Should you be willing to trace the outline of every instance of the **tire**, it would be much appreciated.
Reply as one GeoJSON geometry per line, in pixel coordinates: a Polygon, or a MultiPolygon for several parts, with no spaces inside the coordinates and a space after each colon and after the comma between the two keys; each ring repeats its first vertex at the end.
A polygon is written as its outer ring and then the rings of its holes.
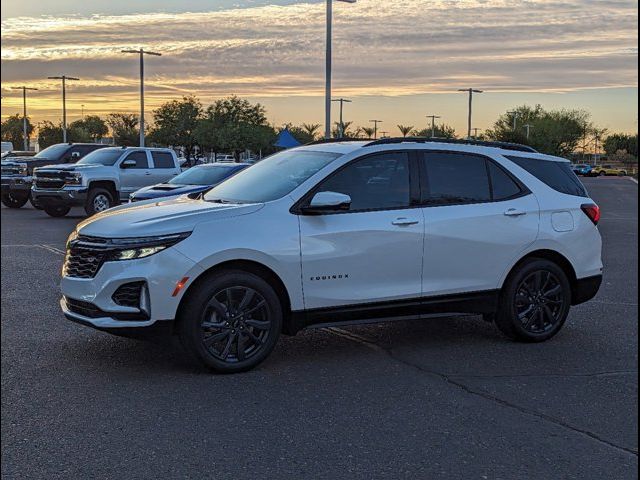
{"type": "Polygon", "coordinates": [[[620,172],[619,172],[618,176],[624,177],[622,176],[627,176],[627,172],[626,171],[622,171],[620,172]]]}
{"type": "Polygon", "coordinates": [[[71,208],[67,206],[61,205],[57,206],[53,206],[49,205],[50,206],[44,206],[43,208],[44,210],[49,216],[58,218],[59,217],[63,217],[68,214],[71,208]]]}
{"type": "Polygon", "coordinates": [[[32,196],[30,194],[29,199],[29,201],[33,208],[39,210],[43,210],[43,207],[36,203],[35,202],[32,196]]]}
{"type": "Polygon", "coordinates": [[[509,276],[501,292],[499,307],[495,319],[496,326],[505,335],[515,341],[534,343],[548,340],[557,334],[563,326],[569,313],[571,302],[571,287],[566,274],[558,265],[550,261],[543,259],[532,258],[525,261],[516,268],[509,276]],[[541,296],[542,291],[547,293],[541,296]]]}
{"type": "Polygon", "coordinates": [[[252,273],[236,270],[225,270],[213,273],[198,281],[187,294],[179,313],[177,329],[182,345],[190,356],[198,363],[218,373],[228,374],[248,371],[263,362],[272,351],[276,344],[282,328],[283,314],[282,305],[274,289],[262,278],[252,273]]]}
{"type": "Polygon", "coordinates": [[[17,196],[11,193],[6,194],[2,195],[1,201],[6,207],[14,209],[18,209],[22,207],[26,204],[29,199],[29,196],[17,196]]]}
{"type": "Polygon", "coordinates": [[[604,171],[600,171],[598,175],[601,176],[606,176],[606,172],[604,171]]]}
{"type": "Polygon", "coordinates": [[[114,200],[112,194],[109,190],[102,188],[92,188],[89,192],[87,200],[85,204],[85,211],[88,216],[92,216],[108,209],[114,206],[114,200]]]}

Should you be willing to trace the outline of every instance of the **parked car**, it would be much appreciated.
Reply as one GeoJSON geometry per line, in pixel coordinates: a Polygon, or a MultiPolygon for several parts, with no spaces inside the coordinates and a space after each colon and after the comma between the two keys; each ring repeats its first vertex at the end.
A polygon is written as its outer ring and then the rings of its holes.
{"type": "Polygon", "coordinates": [[[593,176],[626,176],[628,172],[624,169],[615,167],[612,165],[602,165],[598,166],[594,166],[592,169],[591,174],[593,176]]]}
{"type": "Polygon", "coordinates": [[[36,154],[29,152],[15,156],[11,152],[1,161],[1,181],[2,195],[1,200],[4,205],[10,208],[20,208],[25,205],[30,198],[33,172],[35,168],[49,165],[74,163],[89,153],[107,146],[101,144],[69,143],[51,145],[36,154]]]}
{"type": "Polygon", "coordinates": [[[591,173],[593,168],[591,165],[585,164],[576,164],[578,165],[573,165],[572,168],[575,174],[581,176],[589,176],[591,173]]]}
{"type": "Polygon", "coordinates": [[[565,159],[539,154],[526,146],[403,139],[313,144],[280,152],[241,172],[194,200],[186,196],[164,202],[144,202],[120,206],[86,220],[70,235],[61,283],[63,312],[69,320],[117,334],[176,332],[191,357],[217,372],[240,372],[256,366],[271,353],[281,333],[293,334],[306,327],[455,312],[482,314],[508,337],[521,342],[543,342],[561,331],[571,307],[593,298],[602,283],[601,238],[597,228],[600,212],[565,159]]]}
{"type": "Polygon", "coordinates": [[[238,172],[252,165],[247,163],[217,163],[196,166],[189,169],[174,177],[167,182],[143,188],[131,194],[129,198],[131,202],[167,197],[173,197],[188,194],[200,193],[208,190],[224,181],[238,172]]]}
{"type": "Polygon", "coordinates": [[[5,156],[5,154],[13,150],[13,146],[12,142],[6,142],[2,141],[1,143],[0,150],[0,155],[5,156]]]}
{"type": "Polygon", "coordinates": [[[111,147],[93,152],[74,165],[57,165],[35,169],[32,194],[35,203],[40,206],[51,216],[58,217],[66,215],[73,206],[83,206],[88,216],[108,209],[128,199],[130,194],[143,187],[166,181],[182,172],[174,150],[163,148],[111,147]]]}

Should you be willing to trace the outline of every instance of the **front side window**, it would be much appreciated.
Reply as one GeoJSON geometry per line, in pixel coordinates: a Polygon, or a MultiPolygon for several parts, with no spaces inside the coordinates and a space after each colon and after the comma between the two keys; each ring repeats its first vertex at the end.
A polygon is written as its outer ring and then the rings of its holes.
{"type": "Polygon", "coordinates": [[[570,195],[587,197],[588,195],[585,188],[571,168],[570,163],[548,160],[511,156],[506,157],[515,163],[519,166],[556,191],[570,195]]]}
{"type": "Polygon", "coordinates": [[[134,151],[126,157],[124,161],[130,161],[132,160],[136,162],[136,165],[128,168],[135,169],[145,169],[149,168],[148,158],[147,157],[146,152],[142,151],[134,151]]]}
{"type": "Polygon", "coordinates": [[[173,157],[170,152],[163,152],[153,151],[151,152],[154,163],[154,168],[159,169],[171,169],[175,167],[173,157]]]}
{"type": "Polygon", "coordinates": [[[308,179],[342,155],[337,153],[292,149],[275,154],[240,172],[208,192],[205,196],[205,200],[215,202],[248,203],[262,203],[279,199],[290,193],[308,179]]]}
{"type": "Polygon", "coordinates": [[[349,212],[401,208],[410,206],[410,179],[408,154],[404,152],[397,153],[393,152],[370,156],[352,162],[322,183],[315,193],[329,191],[349,195],[352,201],[349,212]]]}
{"type": "Polygon", "coordinates": [[[491,201],[491,192],[485,157],[452,152],[425,152],[424,158],[423,193],[423,202],[428,205],[450,205],[487,202],[491,201]]]}

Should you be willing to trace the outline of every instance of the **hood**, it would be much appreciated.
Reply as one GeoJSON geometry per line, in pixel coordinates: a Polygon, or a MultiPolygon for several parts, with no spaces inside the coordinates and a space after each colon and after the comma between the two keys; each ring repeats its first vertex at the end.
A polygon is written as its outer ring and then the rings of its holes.
{"type": "Polygon", "coordinates": [[[170,196],[176,196],[194,193],[202,192],[212,188],[212,186],[206,185],[182,185],[176,184],[164,183],[142,188],[135,192],[132,197],[139,200],[158,198],[170,196]]]}
{"type": "Polygon", "coordinates": [[[147,201],[122,205],[96,215],[80,223],[77,228],[82,235],[112,238],[143,237],[193,231],[196,225],[202,222],[230,218],[253,213],[261,209],[264,204],[225,204],[213,203],[202,200],[194,200],[185,196],[162,201],[147,201]]]}
{"type": "Polygon", "coordinates": [[[39,169],[39,171],[53,170],[62,171],[69,171],[67,172],[76,171],[82,171],[92,169],[100,168],[104,168],[104,165],[92,164],[56,164],[54,165],[48,165],[39,169]]]}

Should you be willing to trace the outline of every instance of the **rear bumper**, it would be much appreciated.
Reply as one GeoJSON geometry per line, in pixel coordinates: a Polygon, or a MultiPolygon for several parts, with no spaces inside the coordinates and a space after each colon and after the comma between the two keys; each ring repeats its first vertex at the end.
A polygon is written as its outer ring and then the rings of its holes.
{"type": "Polygon", "coordinates": [[[603,275],[597,275],[576,280],[573,286],[572,293],[572,305],[576,305],[584,303],[595,297],[600,288],[603,279],[603,275]]]}

